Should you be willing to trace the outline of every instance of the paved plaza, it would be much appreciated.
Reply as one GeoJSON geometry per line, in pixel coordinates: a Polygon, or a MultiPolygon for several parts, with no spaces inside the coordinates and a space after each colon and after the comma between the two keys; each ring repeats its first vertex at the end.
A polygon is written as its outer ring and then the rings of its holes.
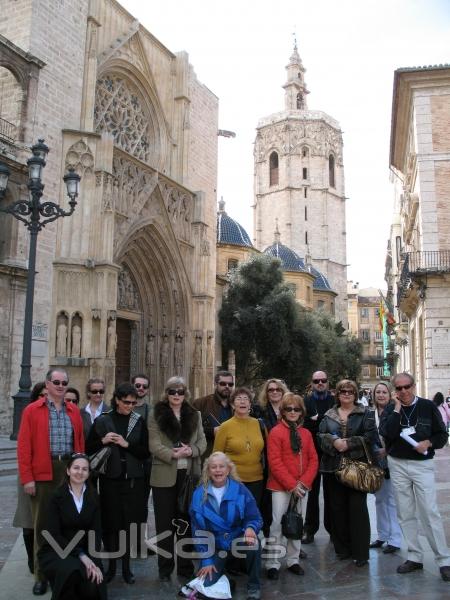
{"type": "MultiPolygon", "coordinates": [[[[348,561],[337,561],[327,534],[321,528],[312,545],[303,546],[309,557],[301,562],[306,572],[304,577],[298,577],[282,570],[279,581],[269,581],[262,575],[262,600],[292,599],[313,600],[403,599],[414,600],[448,600],[450,596],[450,584],[442,581],[426,542],[422,537],[424,547],[428,549],[424,563],[424,571],[405,575],[395,574],[396,567],[405,560],[404,549],[397,555],[384,555],[378,550],[370,550],[370,562],[368,567],[358,568],[348,561]]],[[[35,598],[30,591],[34,581],[27,568],[25,551],[19,531],[11,527],[12,518],[15,508],[16,486],[16,475],[6,468],[0,478],[2,505],[0,516],[0,599],[5,600],[26,600],[35,598]]],[[[175,598],[182,581],[174,577],[171,583],[161,584],[157,578],[156,557],[133,560],[132,568],[136,576],[136,585],[127,585],[122,582],[120,573],[109,587],[109,600],[139,600],[175,598]]],[[[450,447],[446,446],[435,458],[439,507],[447,539],[450,543],[450,447]]],[[[237,600],[245,599],[245,575],[236,577],[237,589],[233,597],[237,600]]],[[[374,502],[373,496],[369,496],[369,503],[372,527],[372,539],[376,538],[374,502]]],[[[13,448],[14,444],[2,437],[0,447],[13,448]]],[[[43,598],[49,600],[51,595],[49,591],[43,598]]]]}

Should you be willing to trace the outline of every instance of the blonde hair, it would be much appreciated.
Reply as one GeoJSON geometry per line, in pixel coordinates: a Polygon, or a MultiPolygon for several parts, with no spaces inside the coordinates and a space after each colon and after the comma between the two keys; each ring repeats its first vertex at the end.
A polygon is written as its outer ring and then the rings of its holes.
{"type": "Polygon", "coordinates": [[[212,460],[217,458],[223,461],[230,470],[229,477],[234,480],[240,482],[240,479],[237,473],[236,465],[231,460],[226,454],[220,451],[216,451],[211,454],[204,462],[202,470],[201,480],[200,482],[204,489],[203,498],[203,502],[205,502],[207,498],[207,491],[210,480],[209,473],[209,465],[212,460]]]}
{"type": "Polygon", "coordinates": [[[306,414],[306,410],[303,398],[299,395],[295,394],[291,392],[288,392],[284,394],[280,403],[280,412],[283,413],[285,408],[289,406],[293,405],[301,409],[302,412],[300,414],[297,423],[302,424],[306,414]]]}
{"type": "Polygon", "coordinates": [[[262,408],[266,408],[269,400],[268,397],[268,393],[267,389],[271,383],[275,383],[281,389],[283,394],[289,391],[285,383],[281,380],[274,378],[270,378],[262,385],[258,397],[258,403],[262,408]]]}

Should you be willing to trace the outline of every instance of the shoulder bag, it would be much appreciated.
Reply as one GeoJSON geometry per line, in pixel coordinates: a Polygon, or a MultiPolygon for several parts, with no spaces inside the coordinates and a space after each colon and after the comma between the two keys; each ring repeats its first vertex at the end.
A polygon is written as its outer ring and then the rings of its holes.
{"type": "Polygon", "coordinates": [[[384,469],[373,464],[368,451],[364,439],[362,442],[365,453],[367,459],[367,463],[361,460],[353,459],[343,456],[339,467],[335,472],[336,477],[340,483],[346,486],[365,493],[376,493],[381,487],[385,478],[385,474],[384,469]]]}
{"type": "MultiPolygon", "coordinates": [[[[89,456],[90,470],[91,475],[97,477],[100,475],[105,475],[107,470],[108,462],[112,452],[112,449],[110,445],[106,445],[108,446],[104,446],[97,451],[89,456]]],[[[109,421],[109,429],[105,431],[104,435],[110,431],[115,432],[114,424],[110,416],[107,420],[109,421]]]]}
{"type": "Polygon", "coordinates": [[[179,495],[177,497],[177,517],[185,517],[189,515],[189,510],[192,499],[193,493],[199,482],[199,476],[192,474],[192,460],[191,458],[191,466],[186,472],[181,488],[179,495]]]}
{"type": "Polygon", "coordinates": [[[286,512],[281,519],[281,524],[282,534],[286,539],[300,540],[303,535],[303,519],[302,514],[298,512],[297,505],[299,498],[292,492],[288,508],[286,512]]]}

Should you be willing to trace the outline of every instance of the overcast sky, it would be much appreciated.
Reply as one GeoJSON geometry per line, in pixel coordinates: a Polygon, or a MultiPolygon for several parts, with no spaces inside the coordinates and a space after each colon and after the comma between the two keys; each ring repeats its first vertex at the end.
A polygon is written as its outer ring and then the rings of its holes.
{"type": "Polygon", "coordinates": [[[389,182],[389,146],[393,75],[395,68],[450,63],[450,0],[277,0],[259,0],[254,2],[242,0],[167,0],[155,2],[140,0],[119,0],[153,34],[172,51],[186,50],[198,78],[219,97],[219,128],[235,131],[235,139],[219,138],[219,162],[218,199],[223,196],[228,214],[242,224],[253,238],[253,145],[258,119],[284,109],[284,91],[281,86],[286,80],[286,67],[293,48],[293,33],[296,32],[299,53],[306,69],[305,79],[309,90],[308,109],[324,111],[339,121],[343,133],[346,194],[348,278],[359,282],[361,287],[384,287],[384,269],[385,253],[392,212],[392,191],[389,182]]]}

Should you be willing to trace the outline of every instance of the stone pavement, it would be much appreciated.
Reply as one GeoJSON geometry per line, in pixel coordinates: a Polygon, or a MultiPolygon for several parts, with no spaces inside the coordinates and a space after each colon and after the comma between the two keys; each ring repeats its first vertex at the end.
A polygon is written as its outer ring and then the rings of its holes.
{"type": "MultiPolygon", "coordinates": [[[[278,581],[269,581],[263,576],[262,600],[350,600],[370,600],[374,599],[393,600],[450,600],[450,584],[442,581],[426,541],[422,539],[426,553],[423,572],[417,572],[407,575],[395,574],[395,568],[405,560],[404,549],[397,555],[384,555],[378,550],[371,550],[371,559],[368,567],[358,568],[348,561],[337,561],[325,530],[321,529],[312,544],[304,547],[309,557],[301,562],[305,570],[305,576],[300,578],[283,570],[278,581]]],[[[12,549],[0,573],[0,600],[26,600],[35,598],[31,592],[33,580],[27,569],[25,550],[19,532],[10,526],[14,512],[16,477],[10,473],[2,477],[0,464],[0,484],[2,503],[2,510],[0,514],[0,550],[4,551],[8,543],[12,549]]],[[[135,559],[132,566],[137,581],[135,585],[127,585],[122,582],[119,574],[108,587],[108,600],[165,600],[176,597],[177,591],[183,582],[174,577],[171,583],[162,584],[158,581],[155,556],[147,559],[135,559]]],[[[435,459],[438,499],[444,529],[450,544],[450,447],[446,446],[435,459]]],[[[238,576],[234,599],[241,600],[245,598],[245,576],[238,576]]],[[[374,502],[373,496],[368,496],[372,527],[372,540],[376,537],[374,502]]],[[[4,439],[0,437],[0,456],[4,439]]],[[[50,600],[49,591],[42,599],[50,600]]]]}

